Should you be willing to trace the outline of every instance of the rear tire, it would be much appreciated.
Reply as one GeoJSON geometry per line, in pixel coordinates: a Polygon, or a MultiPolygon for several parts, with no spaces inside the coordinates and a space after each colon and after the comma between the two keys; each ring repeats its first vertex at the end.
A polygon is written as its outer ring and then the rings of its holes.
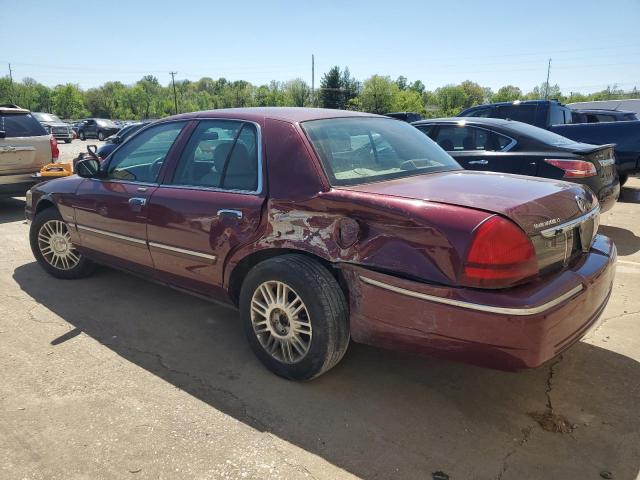
{"type": "Polygon", "coordinates": [[[85,141],[86,139],[85,133],[82,131],[81,130],[78,134],[78,136],[81,141],[85,141]]]}
{"type": "Polygon", "coordinates": [[[56,278],[65,279],[74,279],[88,276],[93,270],[94,264],[75,249],[71,242],[66,223],[65,223],[56,208],[47,208],[36,215],[31,225],[29,237],[32,251],[37,261],[43,269],[56,278]]]}
{"type": "Polygon", "coordinates": [[[303,255],[291,254],[277,257],[258,263],[247,275],[242,285],[240,296],[240,314],[248,341],[253,351],[263,364],[275,374],[288,379],[300,381],[312,379],[324,373],[336,365],[344,355],[349,344],[348,305],[344,294],[336,280],[326,268],[318,262],[303,255]]]}
{"type": "Polygon", "coordinates": [[[628,180],[629,176],[629,175],[625,173],[626,174],[619,174],[619,180],[621,188],[628,180]]]}
{"type": "Polygon", "coordinates": [[[98,133],[97,137],[99,141],[104,141],[104,139],[105,137],[103,132],[102,131],[98,132],[98,133]]]}

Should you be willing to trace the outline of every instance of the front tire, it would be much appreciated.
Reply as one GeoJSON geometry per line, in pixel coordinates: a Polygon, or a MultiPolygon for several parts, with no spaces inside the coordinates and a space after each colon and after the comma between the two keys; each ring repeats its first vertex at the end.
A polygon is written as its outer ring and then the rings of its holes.
{"type": "Polygon", "coordinates": [[[67,226],[56,208],[47,208],[36,215],[30,229],[30,243],[32,251],[37,261],[43,269],[56,278],[65,279],[74,279],[86,276],[93,270],[93,263],[76,250],[71,241],[67,226]]]}
{"type": "Polygon", "coordinates": [[[248,341],[253,351],[263,364],[275,374],[288,379],[301,381],[313,379],[335,366],[345,354],[350,338],[348,322],[348,307],[345,296],[336,280],[326,268],[318,262],[303,255],[292,254],[273,258],[259,263],[247,275],[242,286],[240,296],[240,314],[248,341]]]}
{"type": "Polygon", "coordinates": [[[66,139],[63,141],[67,144],[69,144],[73,141],[70,139],[66,139]]]}

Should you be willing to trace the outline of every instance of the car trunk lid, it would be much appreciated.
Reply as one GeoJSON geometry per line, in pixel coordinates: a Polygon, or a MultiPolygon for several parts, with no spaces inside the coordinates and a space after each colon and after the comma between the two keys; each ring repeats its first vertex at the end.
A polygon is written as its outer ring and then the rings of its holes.
{"type": "Polygon", "coordinates": [[[579,217],[597,205],[597,199],[590,191],[579,185],[561,181],[489,172],[458,171],[408,177],[389,181],[364,184],[340,188],[369,193],[373,193],[450,204],[483,210],[502,215],[517,223],[527,234],[534,235],[544,230],[579,217]]]}

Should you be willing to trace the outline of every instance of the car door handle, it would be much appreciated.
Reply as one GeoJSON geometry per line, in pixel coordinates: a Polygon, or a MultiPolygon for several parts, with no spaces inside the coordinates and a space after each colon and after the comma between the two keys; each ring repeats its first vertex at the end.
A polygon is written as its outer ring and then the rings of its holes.
{"type": "Polygon", "coordinates": [[[222,210],[218,210],[217,215],[219,217],[229,217],[238,219],[242,219],[243,215],[242,211],[238,210],[228,209],[220,209],[222,210]]]}
{"type": "Polygon", "coordinates": [[[146,204],[146,200],[145,198],[135,197],[131,197],[128,202],[130,207],[132,211],[137,212],[141,212],[143,208],[146,204]]]}
{"type": "Polygon", "coordinates": [[[489,163],[487,160],[475,160],[467,162],[470,164],[474,164],[485,165],[489,163]]]}

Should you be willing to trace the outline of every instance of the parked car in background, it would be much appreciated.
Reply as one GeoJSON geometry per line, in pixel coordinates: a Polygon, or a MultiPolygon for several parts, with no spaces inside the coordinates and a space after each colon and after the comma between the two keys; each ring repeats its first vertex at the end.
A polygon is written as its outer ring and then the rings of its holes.
{"type": "Polygon", "coordinates": [[[637,116],[634,112],[617,110],[595,109],[572,109],[572,123],[599,123],[606,122],[629,121],[639,120],[637,116]]]}
{"type": "Polygon", "coordinates": [[[149,124],[151,122],[145,121],[144,122],[140,122],[129,124],[125,126],[115,134],[105,139],[105,144],[98,148],[97,155],[104,159],[122,143],[134,133],[143,127],[149,124]]]}
{"type": "Polygon", "coordinates": [[[33,117],[44,127],[47,132],[53,135],[56,140],[60,140],[70,144],[73,138],[73,133],[70,125],[64,122],[57,116],[49,113],[41,112],[32,112],[33,117]]]}
{"type": "Polygon", "coordinates": [[[106,119],[92,118],[83,120],[78,127],[78,136],[80,140],[84,140],[87,138],[96,138],[101,141],[110,136],[118,132],[120,129],[113,121],[106,119]]]}
{"type": "Polygon", "coordinates": [[[610,144],[615,144],[616,166],[622,186],[627,180],[629,175],[640,171],[640,121],[635,121],[573,124],[573,111],[566,106],[554,100],[532,100],[498,103],[475,106],[465,110],[458,115],[462,117],[484,117],[508,119],[531,124],[551,131],[576,141],[597,145],[610,144]]]}
{"type": "Polygon", "coordinates": [[[57,160],[59,152],[57,142],[34,117],[29,110],[10,104],[0,105],[0,196],[22,196],[37,182],[32,176],[45,165],[57,160]]]}
{"type": "Polygon", "coordinates": [[[590,189],[568,182],[496,173],[465,171],[429,138],[405,122],[358,112],[296,108],[248,108],[200,112],[165,118],[137,132],[103,162],[88,158],[76,164],[79,175],[49,181],[35,187],[26,206],[32,251],[40,265],[53,276],[70,279],[88,275],[94,262],[122,267],[176,287],[237,304],[247,338],[257,357],[276,374],[295,380],[308,380],[337,365],[352,340],[412,352],[421,352],[503,369],[532,368],[561,353],[586,333],[605,308],[613,285],[616,251],[613,241],[597,233],[600,206],[590,189]]]}
{"type": "Polygon", "coordinates": [[[596,194],[603,212],[613,207],[620,193],[620,187],[615,165],[614,145],[595,146],[574,141],[540,128],[525,123],[507,120],[488,118],[447,118],[425,120],[413,123],[413,125],[434,140],[464,168],[470,170],[501,172],[564,180],[588,186],[596,194]]]}
{"type": "Polygon", "coordinates": [[[386,113],[385,116],[411,123],[412,122],[418,121],[422,119],[422,117],[419,113],[415,112],[393,112],[389,113],[386,113]]]}

